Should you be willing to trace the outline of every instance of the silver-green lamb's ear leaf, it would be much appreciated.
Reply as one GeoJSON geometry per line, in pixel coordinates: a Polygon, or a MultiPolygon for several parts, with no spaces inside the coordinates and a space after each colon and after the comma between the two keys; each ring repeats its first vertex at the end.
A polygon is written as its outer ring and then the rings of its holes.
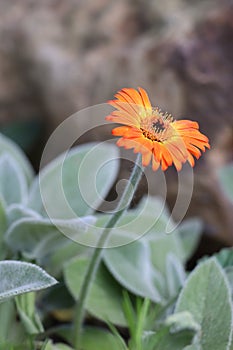
{"type": "Polygon", "coordinates": [[[175,228],[176,224],[171,220],[169,212],[164,202],[161,198],[153,197],[149,196],[148,198],[143,198],[137,207],[137,208],[129,211],[120,222],[121,223],[127,220],[131,215],[131,221],[126,226],[122,228],[126,231],[134,232],[143,237],[149,244],[151,252],[151,259],[155,268],[165,276],[166,272],[166,262],[167,256],[170,252],[183,262],[185,260],[187,253],[186,253],[181,239],[179,230],[175,228]],[[173,234],[166,234],[167,230],[168,220],[170,224],[169,231],[171,230],[173,234]],[[135,214],[136,219],[132,218],[135,214]]]}
{"type": "Polygon", "coordinates": [[[14,203],[20,203],[24,201],[26,197],[27,193],[27,186],[26,179],[24,175],[22,170],[16,160],[8,153],[4,153],[0,158],[0,195],[4,200],[7,205],[14,203]]]}
{"type": "Polygon", "coordinates": [[[153,333],[146,334],[143,339],[143,344],[142,342],[143,349],[150,350],[179,350],[184,349],[187,345],[191,344],[194,334],[193,330],[183,330],[179,332],[173,333],[170,332],[170,330],[169,326],[163,326],[163,327],[153,334],[153,333]]]}
{"type": "Polygon", "coordinates": [[[179,236],[178,235],[176,230],[175,232],[169,235],[167,234],[160,234],[156,237],[149,240],[149,244],[151,253],[151,259],[154,267],[164,276],[165,276],[166,272],[166,261],[168,254],[172,254],[177,257],[180,261],[183,261],[184,252],[183,250],[182,243],[179,236]]]}
{"type": "Polygon", "coordinates": [[[176,333],[185,330],[190,330],[196,333],[200,331],[201,331],[201,327],[195,320],[193,316],[190,312],[186,311],[184,311],[179,313],[175,313],[171,315],[166,319],[165,324],[166,325],[170,327],[170,332],[172,333],[176,333]]]}
{"type": "Polygon", "coordinates": [[[166,278],[169,296],[171,298],[173,298],[178,295],[178,294],[180,290],[184,284],[186,278],[186,274],[183,266],[180,261],[174,254],[170,253],[169,253],[167,257],[166,264],[166,278]]]}
{"type": "Polygon", "coordinates": [[[2,241],[3,234],[5,231],[7,227],[7,222],[6,209],[4,205],[3,200],[2,201],[0,197],[0,241],[2,241]]]}
{"type": "Polygon", "coordinates": [[[18,220],[11,225],[6,233],[5,240],[6,242],[13,251],[20,251],[22,252],[32,259],[40,259],[61,246],[68,240],[64,232],[71,237],[71,234],[76,235],[86,230],[89,223],[93,223],[93,217],[91,216],[73,220],[53,220],[53,224],[49,219],[41,218],[27,218],[18,220]]]}
{"type": "Polygon", "coordinates": [[[233,163],[226,166],[225,166],[219,170],[219,177],[221,186],[226,196],[233,202],[233,163]]]}
{"type": "Polygon", "coordinates": [[[231,340],[232,326],[232,306],[230,288],[225,273],[214,257],[199,264],[189,276],[183,289],[180,294],[176,307],[176,312],[189,311],[193,316],[195,321],[201,326],[201,330],[199,333],[198,342],[202,350],[224,350],[229,349],[229,345],[231,340]]]}
{"type": "MultiPolygon", "coordinates": [[[[97,272],[87,299],[86,307],[88,311],[98,318],[118,325],[126,326],[126,323],[122,307],[123,298],[122,297],[122,289],[107,270],[103,264],[101,264],[97,272]]],[[[79,257],[68,262],[64,269],[65,282],[73,297],[78,300],[80,291],[85,275],[89,263],[89,259],[85,257],[79,257]]]]}
{"type": "Polygon", "coordinates": [[[223,268],[232,267],[233,267],[233,248],[224,248],[219,252],[214,255],[217,260],[223,268]]]}
{"type": "Polygon", "coordinates": [[[183,245],[184,257],[184,261],[186,261],[192,256],[196,249],[200,240],[201,235],[203,227],[202,221],[200,219],[196,218],[190,218],[192,219],[188,219],[184,220],[179,226],[178,236],[179,235],[180,236],[182,247],[183,245]]]}
{"type": "Polygon", "coordinates": [[[2,201],[0,197],[0,260],[4,260],[4,259],[7,255],[7,250],[4,241],[4,235],[7,228],[7,221],[6,210],[4,205],[3,203],[3,199],[2,201]]]}
{"type": "Polygon", "coordinates": [[[29,208],[28,209],[25,205],[19,204],[13,204],[9,206],[8,206],[6,210],[7,215],[7,219],[8,225],[9,226],[14,222],[23,218],[31,218],[40,219],[41,217],[38,213],[29,208]]]}
{"type": "Polygon", "coordinates": [[[99,144],[91,143],[72,148],[69,153],[61,155],[45,166],[34,183],[31,190],[29,202],[29,206],[39,212],[43,215],[47,215],[51,218],[64,219],[71,219],[91,214],[97,209],[111,188],[115,180],[118,171],[119,163],[118,149],[114,146],[110,144],[99,144]]]}
{"type": "Polygon", "coordinates": [[[63,242],[58,243],[57,241],[51,240],[47,241],[47,246],[49,243],[50,248],[48,247],[50,250],[48,254],[41,256],[37,258],[37,263],[41,266],[46,266],[46,270],[55,277],[60,275],[62,271],[64,266],[68,261],[77,256],[80,255],[90,256],[92,253],[92,248],[90,248],[72,241],[69,239],[64,237],[63,242]]]}
{"type": "Polygon", "coordinates": [[[164,280],[163,276],[154,268],[151,262],[150,250],[147,241],[142,239],[120,247],[104,250],[104,261],[106,265],[111,273],[119,283],[133,293],[140,296],[149,298],[155,302],[162,303],[165,301],[164,280]]]}
{"type": "Polygon", "coordinates": [[[233,301],[233,266],[229,266],[224,269],[224,270],[226,274],[229,284],[231,292],[232,299],[233,301]]]}
{"type": "Polygon", "coordinates": [[[133,221],[133,225],[134,231],[138,228],[140,235],[144,234],[144,237],[152,240],[157,238],[157,236],[166,233],[167,228],[169,220],[169,230],[172,230],[173,227],[175,227],[175,223],[171,220],[169,211],[164,200],[163,201],[160,197],[146,196],[142,198],[142,199],[136,208],[129,211],[128,214],[131,213],[137,218],[133,221]],[[144,224],[141,228],[141,221],[144,221],[144,224]]]}
{"type": "Polygon", "coordinates": [[[6,261],[0,261],[0,282],[1,280],[0,289],[0,301],[3,301],[17,295],[28,292],[40,290],[51,286],[57,283],[55,279],[49,275],[42,269],[36,265],[30,263],[10,260],[6,261]]]}
{"type": "Polygon", "coordinates": [[[28,160],[20,148],[13,142],[11,140],[0,133],[0,157],[4,152],[8,153],[15,159],[22,170],[27,180],[27,183],[30,184],[34,176],[34,172],[32,167],[28,160]]]}
{"type": "Polygon", "coordinates": [[[162,325],[158,328],[156,332],[151,332],[145,333],[143,345],[144,345],[143,349],[152,350],[156,349],[157,350],[181,350],[187,345],[191,344],[194,337],[200,330],[200,325],[195,321],[193,316],[191,313],[184,311],[185,312],[176,313],[169,316],[167,318],[162,325]]]}
{"type": "Polygon", "coordinates": [[[136,208],[132,209],[132,213],[133,212],[140,214],[142,210],[146,207],[146,214],[151,217],[155,218],[155,216],[157,216],[162,220],[166,220],[169,218],[170,214],[167,206],[165,201],[160,197],[152,196],[148,195],[150,196],[144,196],[139,203],[136,208]]]}

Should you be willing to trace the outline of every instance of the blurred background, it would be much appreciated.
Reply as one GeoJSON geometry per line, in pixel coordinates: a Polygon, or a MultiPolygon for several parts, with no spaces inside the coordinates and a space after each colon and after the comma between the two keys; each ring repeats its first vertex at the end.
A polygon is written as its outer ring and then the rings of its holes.
{"type": "MultiPolygon", "coordinates": [[[[188,212],[188,216],[201,216],[204,222],[205,251],[217,250],[219,246],[233,244],[233,226],[232,205],[221,191],[217,175],[218,169],[233,160],[233,19],[233,2],[229,0],[116,0],[7,0],[0,0],[0,131],[17,142],[28,155],[37,171],[39,167],[40,157],[47,139],[51,133],[63,120],[79,110],[111,99],[116,91],[124,87],[134,87],[141,86],[147,90],[153,104],[171,113],[176,118],[188,118],[199,122],[202,132],[208,136],[212,147],[197,164],[195,168],[195,185],[192,203],[188,212]]],[[[173,202],[175,197],[176,177],[171,168],[168,172],[169,194],[168,201],[173,202]]],[[[94,140],[102,140],[103,136],[99,130],[94,140]]]]}

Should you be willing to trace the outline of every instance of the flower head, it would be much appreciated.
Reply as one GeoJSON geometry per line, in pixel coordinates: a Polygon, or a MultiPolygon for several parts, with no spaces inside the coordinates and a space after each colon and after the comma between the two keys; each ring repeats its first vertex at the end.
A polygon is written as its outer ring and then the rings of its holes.
{"type": "Polygon", "coordinates": [[[116,99],[107,102],[117,109],[105,118],[105,119],[116,123],[123,124],[123,126],[117,127],[112,130],[113,135],[122,137],[117,142],[117,146],[122,146],[127,149],[134,148],[134,153],[142,153],[142,162],[143,166],[148,166],[152,160],[152,170],[156,170],[161,166],[162,170],[166,170],[170,166],[174,164],[177,170],[180,171],[184,162],[188,161],[193,168],[194,164],[194,156],[198,159],[201,155],[201,151],[205,151],[205,148],[210,148],[209,141],[207,137],[200,132],[198,123],[188,120],[174,120],[170,114],[162,113],[160,109],[156,108],[152,108],[149,98],[145,90],[141,88],[137,90],[130,88],[124,88],[115,95],[116,99]]]}

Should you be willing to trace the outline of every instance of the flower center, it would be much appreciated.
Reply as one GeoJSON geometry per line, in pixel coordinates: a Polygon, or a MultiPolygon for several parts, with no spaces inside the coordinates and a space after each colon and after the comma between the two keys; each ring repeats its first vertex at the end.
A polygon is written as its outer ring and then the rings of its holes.
{"type": "Polygon", "coordinates": [[[160,132],[164,130],[165,130],[165,126],[163,121],[159,120],[156,121],[152,123],[152,128],[153,128],[155,132],[160,132]]]}
{"type": "Polygon", "coordinates": [[[159,109],[155,109],[152,114],[152,115],[148,116],[141,121],[141,130],[144,136],[145,137],[153,141],[162,142],[167,138],[172,120],[172,117],[166,113],[164,115],[159,109]]]}

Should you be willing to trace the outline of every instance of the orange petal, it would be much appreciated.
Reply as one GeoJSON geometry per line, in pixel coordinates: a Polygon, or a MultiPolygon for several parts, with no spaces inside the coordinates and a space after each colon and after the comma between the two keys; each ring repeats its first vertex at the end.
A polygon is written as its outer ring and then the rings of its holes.
{"type": "Polygon", "coordinates": [[[199,149],[191,144],[188,144],[187,147],[188,151],[198,159],[199,159],[199,158],[201,155],[201,153],[199,149]]]}
{"type": "Polygon", "coordinates": [[[123,147],[127,149],[134,148],[134,152],[137,153],[139,152],[143,154],[144,153],[148,152],[148,149],[151,153],[151,148],[149,144],[146,141],[145,143],[145,139],[143,136],[141,136],[132,138],[124,137],[120,138],[117,142],[117,145],[123,147]]]}
{"type": "Polygon", "coordinates": [[[177,151],[177,149],[174,145],[173,143],[166,142],[166,146],[172,158],[172,160],[178,172],[179,171],[180,171],[182,167],[182,163],[184,163],[188,157],[188,153],[186,158],[185,159],[181,153],[177,151]]]}
{"type": "Polygon", "coordinates": [[[167,149],[163,144],[161,144],[162,152],[162,157],[161,162],[162,170],[167,170],[165,169],[169,168],[167,167],[172,165],[172,157],[170,153],[167,149]]]}
{"type": "Polygon", "coordinates": [[[177,159],[182,162],[184,162],[187,160],[188,156],[188,152],[185,144],[181,138],[174,138],[170,140],[165,140],[167,141],[163,144],[166,146],[170,153],[171,155],[171,151],[175,154],[177,159]]]}
{"type": "Polygon", "coordinates": [[[152,167],[153,171],[155,171],[159,168],[160,164],[156,159],[154,155],[152,158],[152,167]]]}
{"type": "Polygon", "coordinates": [[[150,151],[148,151],[142,154],[142,165],[144,166],[148,166],[151,160],[152,154],[152,152],[150,151]]]}
{"type": "Polygon", "coordinates": [[[154,116],[152,112],[152,107],[148,96],[145,90],[139,87],[138,90],[130,88],[125,88],[121,90],[115,95],[116,99],[109,102],[116,110],[106,117],[106,119],[124,125],[113,129],[112,134],[121,137],[117,142],[118,146],[126,147],[126,149],[133,148],[135,153],[141,152],[142,156],[142,162],[145,167],[150,164],[152,158],[152,169],[156,171],[161,164],[162,170],[166,170],[173,163],[178,171],[182,169],[182,164],[188,160],[191,166],[194,166],[194,156],[198,159],[201,155],[201,150],[205,152],[205,149],[210,147],[208,138],[199,131],[199,126],[197,122],[186,120],[171,121],[167,118],[168,127],[162,134],[155,137],[153,135],[153,131],[150,133],[144,126],[147,125],[149,130],[153,122],[154,116]],[[146,123],[141,121],[146,116],[146,123]],[[147,131],[142,133],[142,130],[147,131]],[[159,141],[154,141],[158,138],[159,141]]]}
{"type": "Polygon", "coordinates": [[[141,96],[142,101],[145,108],[149,110],[151,113],[152,109],[152,108],[148,95],[144,89],[139,87],[138,89],[141,96]]]}
{"type": "Polygon", "coordinates": [[[159,142],[154,142],[153,145],[153,153],[156,161],[160,163],[162,155],[162,152],[161,147],[159,142]]]}
{"type": "Polygon", "coordinates": [[[143,100],[142,100],[141,96],[137,90],[132,88],[123,88],[119,93],[126,98],[130,99],[132,104],[140,105],[144,106],[143,100]]]}
{"type": "Polygon", "coordinates": [[[188,148],[189,143],[190,144],[199,148],[203,151],[205,151],[205,147],[208,148],[210,147],[208,143],[202,141],[191,137],[184,137],[184,140],[188,148]]]}
{"type": "Polygon", "coordinates": [[[123,137],[121,138],[117,141],[117,145],[121,147],[123,147],[127,149],[133,148],[137,145],[136,144],[134,140],[131,140],[123,137]]]}
{"type": "Polygon", "coordinates": [[[192,129],[190,130],[180,130],[179,133],[183,137],[191,137],[199,140],[200,141],[207,142],[207,143],[209,142],[208,138],[197,130],[192,129]]]}
{"type": "Polygon", "coordinates": [[[193,156],[192,156],[189,152],[188,161],[193,168],[195,164],[195,162],[193,156]]]}
{"type": "Polygon", "coordinates": [[[177,130],[182,130],[193,129],[191,128],[195,129],[199,129],[199,124],[197,122],[188,120],[177,120],[172,123],[177,130]]]}
{"type": "Polygon", "coordinates": [[[122,126],[120,127],[115,128],[112,130],[112,134],[115,136],[124,136],[124,134],[126,134],[130,129],[130,127],[126,126],[122,126]]]}
{"type": "Polygon", "coordinates": [[[116,100],[110,100],[112,101],[108,101],[108,105],[109,104],[120,111],[126,112],[125,113],[129,116],[134,117],[134,118],[139,119],[139,107],[137,105],[130,103],[123,102],[116,100]]]}
{"type": "Polygon", "coordinates": [[[175,168],[176,166],[177,171],[180,171],[182,167],[182,162],[179,160],[177,158],[175,153],[171,153],[171,154],[173,161],[175,168]]]}
{"type": "Polygon", "coordinates": [[[134,127],[138,127],[138,122],[136,121],[131,117],[127,117],[123,116],[121,112],[117,112],[120,113],[115,115],[110,115],[105,118],[106,120],[111,121],[114,123],[123,124],[134,127]]]}
{"type": "Polygon", "coordinates": [[[153,145],[152,141],[147,139],[143,136],[142,136],[138,138],[133,139],[137,142],[137,145],[135,147],[135,151],[136,153],[139,152],[143,154],[144,153],[148,152],[148,149],[151,153],[153,145]]]}

